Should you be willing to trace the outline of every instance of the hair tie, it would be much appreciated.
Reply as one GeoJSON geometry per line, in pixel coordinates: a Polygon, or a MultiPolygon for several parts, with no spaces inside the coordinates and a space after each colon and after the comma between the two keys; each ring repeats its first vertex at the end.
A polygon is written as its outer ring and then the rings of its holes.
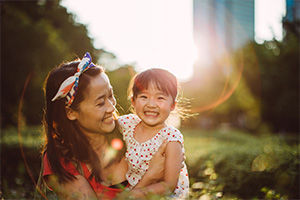
{"type": "Polygon", "coordinates": [[[90,68],[95,66],[92,62],[92,60],[90,55],[87,51],[79,64],[78,65],[76,73],[72,76],[66,79],[60,86],[58,91],[52,100],[53,101],[54,101],[61,98],[66,97],[67,100],[65,105],[69,107],[72,103],[75,97],[77,91],[79,80],[80,75],[84,72],[90,68]]]}

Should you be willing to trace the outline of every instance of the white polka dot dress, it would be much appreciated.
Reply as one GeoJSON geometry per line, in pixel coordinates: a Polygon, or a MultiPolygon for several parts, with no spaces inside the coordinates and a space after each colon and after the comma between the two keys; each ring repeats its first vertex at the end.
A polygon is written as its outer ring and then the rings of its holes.
{"type": "MultiPolygon", "coordinates": [[[[119,117],[118,121],[120,126],[121,131],[123,135],[123,138],[127,146],[127,150],[125,155],[128,162],[129,168],[126,177],[128,181],[132,187],[136,185],[140,180],[147,170],[149,166],[150,161],[152,157],[157,151],[165,139],[169,141],[179,141],[182,145],[182,150],[184,153],[184,146],[183,137],[179,130],[173,127],[168,126],[160,130],[154,137],[150,139],[145,142],[141,143],[135,140],[134,136],[134,132],[135,128],[141,120],[136,114],[130,114],[119,117]]],[[[172,198],[182,199],[188,197],[189,183],[187,168],[184,162],[184,167],[181,169],[177,185],[172,198]]]]}

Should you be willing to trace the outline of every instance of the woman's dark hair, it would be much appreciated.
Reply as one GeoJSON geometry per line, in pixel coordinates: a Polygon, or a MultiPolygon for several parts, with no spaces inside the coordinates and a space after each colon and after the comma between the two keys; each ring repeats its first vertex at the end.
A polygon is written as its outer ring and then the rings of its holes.
{"type": "MultiPolygon", "coordinates": [[[[62,82],[76,73],[77,67],[80,61],[73,61],[68,63],[64,63],[50,71],[45,81],[44,87],[45,101],[44,117],[43,122],[46,134],[46,139],[44,151],[46,151],[50,166],[54,174],[58,175],[59,181],[64,182],[75,179],[75,177],[64,169],[61,163],[62,159],[66,162],[72,162],[77,165],[81,162],[88,164],[92,167],[92,174],[95,178],[96,181],[101,182],[100,170],[100,161],[94,150],[92,148],[86,135],[81,132],[76,121],[70,120],[67,117],[65,107],[66,98],[62,98],[54,101],[51,100],[57,92],[62,82]]],[[[104,71],[102,67],[96,66],[97,67],[92,67],[80,75],[79,85],[73,102],[70,107],[74,110],[78,110],[80,104],[84,99],[84,92],[88,86],[92,78],[104,71]]]]}
{"type": "Polygon", "coordinates": [[[150,83],[151,84],[152,83],[160,90],[173,98],[173,102],[175,103],[177,96],[178,90],[177,85],[178,85],[176,77],[168,71],[163,69],[156,68],[152,68],[142,72],[138,74],[133,78],[129,88],[129,96],[134,100],[140,92],[141,92],[145,89],[148,89],[150,83]]]}

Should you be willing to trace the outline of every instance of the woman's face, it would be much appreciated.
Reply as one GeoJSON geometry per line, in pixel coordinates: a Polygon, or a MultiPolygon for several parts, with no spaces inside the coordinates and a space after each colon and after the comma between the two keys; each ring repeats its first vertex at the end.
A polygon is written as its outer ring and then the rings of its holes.
{"type": "Polygon", "coordinates": [[[89,85],[84,93],[84,99],[79,105],[79,109],[76,111],[73,110],[74,119],[76,119],[83,133],[88,134],[96,134],[100,133],[100,134],[112,132],[115,127],[115,123],[113,115],[115,108],[116,101],[114,97],[112,87],[106,74],[103,72],[96,76],[92,78],[89,85]]]}

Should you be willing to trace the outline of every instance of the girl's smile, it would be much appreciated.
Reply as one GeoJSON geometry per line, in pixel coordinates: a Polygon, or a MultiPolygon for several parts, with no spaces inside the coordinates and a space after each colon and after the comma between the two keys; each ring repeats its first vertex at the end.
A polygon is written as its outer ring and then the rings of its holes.
{"type": "Polygon", "coordinates": [[[150,83],[148,88],[142,91],[138,94],[136,98],[132,100],[132,103],[135,109],[136,114],[141,118],[142,122],[141,124],[145,126],[156,127],[156,128],[165,126],[165,121],[168,117],[171,111],[174,109],[175,105],[171,96],[164,93],[160,90],[152,83],[150,83]]]}
{"type": "Polygon", "coordinates": [[[155,117],[156,117],[160,114],[157,112],[150,111],[146,111],[143,113],[147,116],[152,117],[150,116],[155,117]]]}

